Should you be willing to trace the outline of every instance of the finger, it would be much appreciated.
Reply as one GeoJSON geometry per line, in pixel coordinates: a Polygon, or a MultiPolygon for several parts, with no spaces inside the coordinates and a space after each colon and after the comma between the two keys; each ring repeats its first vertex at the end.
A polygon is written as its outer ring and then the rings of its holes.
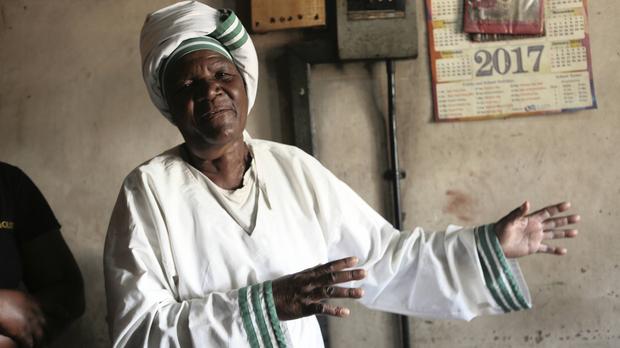
{"type": "Polygon", "coordinates": [[[27,316],[27,320],[28,322],[31,326],[31,330],[34,334],[37,328],[42,328],[45,324],[45,318],[43,314],[43,313],[38,306],[33,306],[35,307],[32,307],[30,312],[28,312],[27,316]]]}
{"type": "Polygon", "coordinates": [[[45,318],[41,315],[31,315],[29,321],[29,329],[30,335],[29,333],[30,338],[28,339],[32,341],[31,347],[40,347],[43,343],[46,336],[46,322],[45,318]]]}
{"type": "Polygon", "coordinates": [[[11,338],[6,336],[1,333],[0,334],[0,347],[17,348],[17,343],[11,338]]]}
{"type": "Polygon", "coordinates": [[[311,269],[315,273],[313,274],[319,275],[338,271],[355,266],[358,262],[358,257],[348,257],[345,258],[329,262],[325,264],[317,266],[311,269]]]}
{"type": "Polygon", "coordinates": [[[350,315],[350,310],[345,307],[334,306],[326,303],[311,303],[304,306],[302,310],[304,315],[304,316],[315,315],[323,315],[339,317],[346,317],[350,315]]]}
{"type": "Polygon", "coordinates": [[[356,280],[360,280],[366,278],[366,271],[363,269],[355,269],[353,270],[341,271],[328,273],[321,276],[317,279],[316,286],[324,286],[348,282],[356,280]]]}
{"type": "Polygon", "coordinates": [[[364,293],[363,288],[347,288],[328,286],[325,286],[314,289],[310,297],[313,300],[317,301],[331,298],[349,298],[358,299],[362,297],[364,293]]]}
{"type": "Polygon", "coordinates": [[[508,221],[512,221],[516,220],[521,217],[526,215],[530,208],[530,202],[526,201],[512,211],[504,218],[508,221]]]}
{"type": "Polygon", "coordinates": [[[578,215],[567,215],[569,216],[565,216],[554,218],[550,218],[542,222],[543,230],[548,230],[555,229],[555,228],[567,225],[574,224],[580,221],[580,216],[578,215]]]}
{"type": "Polygon", "coordinates": [[[44,334],[43,326],[37,325],[35,325],[35,326],[32,331],[33,331],[33,336],[34,346],[38,346],[43,342],[44,334]]]}
{"type": "Polygon", "coordinates": [[[39,306],[34,306],[31,311],[29,316],[31,320],[35,322],[40,325],[44,325],[45,323],[45,316],[42,310],[39,306]]]}
{"type": "Polygon", "coordinates": [[[565,229],[563,230],[547,230],[543,232],[543,239],[547,240],[548,239],[570,238],[574,237],[578,234],[578,230],[574,229],[565,229]]]}
{"type": "Polygon", "coordinates": [[[543,219],[547,219],[551,217],[567,210],[571,208],[571,203],[569,202],[563,202],[557,204],[551,205],[543,208],[531,214],[531,216],[535,216],[537,215],[541,217],[543,219]]]}
{"type": "Polygon", "coordinates": [[[0,347],[13,348],[18,348],[17,344],[18,343],[11,338],[6,336],[0,333],[0,347]]]}
{"type": "Polygon", "coordinates": [[[19,347],[23,347],[30,348],[34,346],[34,342],[31,333],[21,332],[18,336],[14,337],[17,342],[19,347]]]}
{"type": "Polygon", "coordinates": [[[567,253],[567,249],[562,247],[558,247],[545,244],[541,244],[537,252],[540,253],[544,253],[556,255],[564,255],[567,253]]]}

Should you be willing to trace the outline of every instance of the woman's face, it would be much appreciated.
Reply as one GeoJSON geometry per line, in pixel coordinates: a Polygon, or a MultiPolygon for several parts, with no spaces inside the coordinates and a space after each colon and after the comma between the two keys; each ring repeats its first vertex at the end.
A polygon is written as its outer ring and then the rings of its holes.
{"type": "Polygon", "coordinates": [[[166,73],[164,90],[165,89],[167,100],[174,122],[179,129],[188,145],[195,148],[200,149],[231,143],[238,139],[242,139],[247,117],[248,107],[248,100],[243,80],[236,67],[230,60],[218,53],[208,50],[200,50],[183,56],[174,66],[170,67],[166,73]]]}

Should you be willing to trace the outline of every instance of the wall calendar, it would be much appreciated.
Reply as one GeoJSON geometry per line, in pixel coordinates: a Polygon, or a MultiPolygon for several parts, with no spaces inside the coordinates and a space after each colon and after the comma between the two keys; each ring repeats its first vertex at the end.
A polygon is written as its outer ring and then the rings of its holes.
{"type": "Polygon", "coordinates": [[[425,0],[426,4],[430,59],[434,97],[434,117],[436,121],[470,120],[546,114],[596,108],[588,27],[587,0],[545,0],[544,36],[520,36],[505,41],[506,36],[501,36],[498,41],[479,41],[463,31],[463,18],[464,0],[425,0]]]}

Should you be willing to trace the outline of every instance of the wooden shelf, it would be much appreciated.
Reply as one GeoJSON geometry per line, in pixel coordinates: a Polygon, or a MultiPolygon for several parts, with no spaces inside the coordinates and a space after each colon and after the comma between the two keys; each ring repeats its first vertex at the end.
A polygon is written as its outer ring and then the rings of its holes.
{"type": "Polygon", "coordinates": [[[252,0],[251,7],[252,28],[253,32],[259,33],[277,30],[324,26],[326,22],[325,0],[252,0]]]}

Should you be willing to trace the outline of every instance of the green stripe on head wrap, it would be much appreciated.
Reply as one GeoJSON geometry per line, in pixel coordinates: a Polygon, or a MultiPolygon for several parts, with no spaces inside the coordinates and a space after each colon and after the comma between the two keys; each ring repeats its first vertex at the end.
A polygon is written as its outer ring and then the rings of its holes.
{"type": "Polygon", "coordinates": [[[220,20],[222,20],[217,26],[215,30],[208,35],[213,37],[218,38],[231,27],[237,18],[236,14],[232,11],[227,9],[220,10],[221,15],[220,20]]]}
{"type": "Polygon", "coordinates": [[[201,50],[208,50],[216,52],[222,55],[231,61],[234,62],[233,58],[225,47],[218,40],[208,36],[202,36],[185,40],[173,51],[163,64],[160,70],[160,78],[162,91],[165,99],[165,79],[167,70],[183,57],[187,54],[201,50]]]}
{"type": "Polygon", "coordinates": [[[224,16],[227,16],[224,21],[220,23],[217,27],[218,28],[208,35],[215,38],[219,41],[226,47],[229,52],[231,52],[238,49],[246,43],[249,37],[249,36],[243,25],[234,12],[227,10],[223,11],[224,16]]]}
{"type": "Polygon", "coordinates": [[[173,123],[173,118],[164,89],[164,79],[172,77],[173,65],[179,64],[178,57],[189,52],[180,53],[179,45],[184,44],[190,39],[209,37],[218,41],[220,47],[225,48],[219,50],[214,46],[204,48],[211,49],[228,57],[235,65],[245,83],[248,100],[248,109],[251,110],[256,100],[256,95],[259,70],[259,66],[254,45],[251,38],[234,12],[227,9],[216,9],[198,1],[180,1],[156,11],[148,15],[141,32],[140,41],[140,49],[142,61],[142,73],[150,97],[154,104],[167,119],[173,123]]]}

